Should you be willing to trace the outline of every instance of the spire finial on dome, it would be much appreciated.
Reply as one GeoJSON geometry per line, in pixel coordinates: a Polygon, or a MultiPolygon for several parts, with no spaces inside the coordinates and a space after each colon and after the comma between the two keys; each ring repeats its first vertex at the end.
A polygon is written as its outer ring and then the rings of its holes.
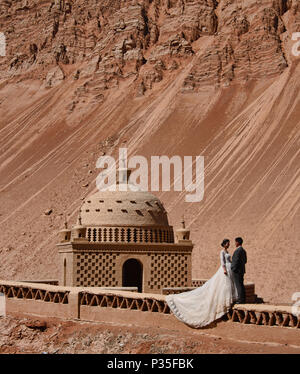
{"type": "Polygon", "coordinates": [[[81,211],[80,209],[79,213],[78,220],[79,225],[83,225],[82,224],[81,211]]]}
{"type": "Polygon", "coordinates": [[[64,220],[65,229],[68,229],[68,226],[66,214],[64,215],[65,221],[64,220]]]}
{"type": "Polygon", "coordinates": [[[119,190],[122,190],[122,185],[125,185],[129,183],[129,179],[131,171],[132,170],[128,169],[127,160],[127,149],[125,148],[121,148],[119,151],[119,167],[117,170],[117,184],[121,185],[120,187],[119,185],[119,190]]]}

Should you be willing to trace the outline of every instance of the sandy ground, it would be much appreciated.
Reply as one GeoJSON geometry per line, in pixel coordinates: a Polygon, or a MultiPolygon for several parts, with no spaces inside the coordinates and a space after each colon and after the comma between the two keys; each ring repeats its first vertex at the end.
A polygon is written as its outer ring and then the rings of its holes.
{"type": "Polygon", "coordinates": [[[172,331],[161,328],[153,328],[129,327],[125,325],[103,324],[88,322],[66,321],[55,319],[46,320],[42,319],[14,318],[0,318],[0,353],[41,353],[45,352],[51,354],[69,353],[118,354],[149,354],[210,354],[214,353],[233,354],[300,354],[300,329],[245,325],[237,323],[222,321],[210,328],[185,332],[172,331]]]}

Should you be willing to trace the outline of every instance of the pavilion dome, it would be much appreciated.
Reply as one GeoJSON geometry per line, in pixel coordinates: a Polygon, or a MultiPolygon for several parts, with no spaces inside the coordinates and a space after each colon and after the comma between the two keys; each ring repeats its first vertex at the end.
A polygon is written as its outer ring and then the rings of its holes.
{"type": "Polygon", "coordinates": [[[87,226],[145,226],[151,226],[164,227],[169,226],[167,213],[159,199],[151,193],[143,191],[99,191],[88,198],[87,198],[81,207],[80,213],[81,215],[82,225],[87,226]]]}

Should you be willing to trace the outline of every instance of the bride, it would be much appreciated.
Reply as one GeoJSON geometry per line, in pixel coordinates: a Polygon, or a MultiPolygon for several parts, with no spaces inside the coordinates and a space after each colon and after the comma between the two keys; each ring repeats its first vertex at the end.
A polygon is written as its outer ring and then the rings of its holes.
{"type": "Polygon", "coordinates": [[[225,238],[221,244],[223,248],[220,253],[220,257],[221,265],[216,273],[202,286],[191,291],[185,292],[178,294],[167,295],[166,298],[167,303],[174,315],[183,322],[193,327],[202,327],[207,325],[223,316],[230,308],[238,296],[232,277],[231,266],[231,257],[228,251],[231,242],[225,238]]]}

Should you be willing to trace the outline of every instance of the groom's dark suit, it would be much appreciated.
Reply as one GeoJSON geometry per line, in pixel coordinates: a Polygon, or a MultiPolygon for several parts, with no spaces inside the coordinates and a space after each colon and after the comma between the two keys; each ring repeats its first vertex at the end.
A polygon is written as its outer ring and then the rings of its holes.
{"type": "Polygon", "coordinates": [[[244,281],[245,265],[247,262],[247,256],[246,252],[241,245],[235,251],[232,257],[231,270],[232,270],[233,278],[237,291],[238,295],[237,303],[245,303],[245,292],[244,281]]]}

